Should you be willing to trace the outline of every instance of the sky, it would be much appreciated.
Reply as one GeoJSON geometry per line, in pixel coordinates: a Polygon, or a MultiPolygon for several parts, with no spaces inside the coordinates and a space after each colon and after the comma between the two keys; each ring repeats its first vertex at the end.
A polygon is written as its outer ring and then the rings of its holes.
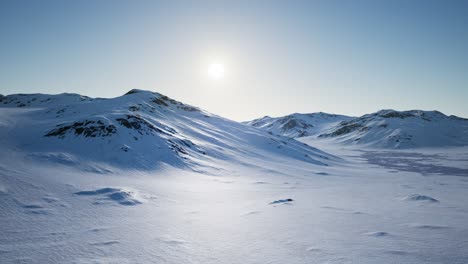
{"type": "Polygon", "coordinates": [[[238,121],[243,121],[264,116],[279,116],[295,113],[327,112],[357,116],[383,109],[408,110],[412,109],[435,110],[468,118],[468,1],[443,0],[368,0],[248,1],[173,1],[67,0],[47,1],[1,0],[0,5],[0,94],[29,93],[77,93],[94,97],[117,97],[134,88],[156,91],[180,101],[200,107],[210,112],[238,121]],[[211,64],[223,65],[225,73],[223,78],[213,78],[208,73],[211,64]]]}

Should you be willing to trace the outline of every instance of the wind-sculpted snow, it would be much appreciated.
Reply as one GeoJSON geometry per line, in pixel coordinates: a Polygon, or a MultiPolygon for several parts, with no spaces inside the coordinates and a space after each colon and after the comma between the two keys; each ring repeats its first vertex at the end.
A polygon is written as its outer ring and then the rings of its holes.
{"type": "Polygon", "coordinates": [[[420,173],[424,175],[438,174],[441,175],[452,175],[468,177],[468,168],[448,166],[443,163],[444,157],[440,155],[431,154],[431,155],[415,152],[392,150],[361,150],[362,153],[361,157],[367,160],[368,163],[373,164],[397,171],[411,171],[420,173]]]}
{"type": "MultiPolygon", "coordinates": [[[[140,110],[130,113],[116,109],[112,113],[92,111],[87,118],[80,116],[76,120],[100,120],[116,126],[117,132],[110,136],[87,137],[70,132],[65,133],[63,138],[43,136],[50,130],[49,121],[44,125],[29,117],[43,113],[44,109],[30,109],[24,108],[1,109],[0,152],[0,263],[7,263],[245,263],[288,263],[292,264],[315,263],[365,263],[468,264],[468,206],[466,194],[468,180],[451,168],[468,169],[467,148],[409,151],[381,151],[380,157],[392,163],[400,163],[402,159],[417,159],[409,166],[388,167],[374,163],[362,154],[378,156],[375,150],[363,152],[352,148],[332,149],[333,153],[345,158],[336,163],[333,157],[328,160],[332,166],[323,166],[283,155],[283,151],[302,151],[296,141],[281,137],[271,137],[272,146],[257,144],[268,134],[226,122],[197,124],[190,135],[182,125],[193,124],[180,118],[173,122],[144,113],[140,110]],[[102,161],[101,155],[110,154],[124,165],[146,145],[159,138],[164,145],[170,140],[187,151],[184,161],[205,163],[194,170],[166,166],[156,170],[141,170],[131,166],[116,168],[102,161]],[[144,123],[138,123],[146,130],[138,131],[138,125],[123,126],[115,119],[124,117],[129,123],[138,121],[126,115],[137,115],[165,133],[148,130],[144,123]],[[58,145],[50,147],[42,143],[34,147],[31,141],[14,141],[32,135],[39,135],[35,139],[58,145]],[[194,157],[197,147],[209,152],[197,161],[194,157]],[[241,129],[254,135],[248,140],[234,129],[241,129]],[[435,167],[426,164],[443,166],[445,174],[431,172],[435,167]],[[82,154],[75,149],[76,145],[87,145],[82,154]],[[212,150],[221,147],[225,150],[215,157],[212,150]],[[74,154],[68,152],[48,151],[47,149],[73,150],[74,154]],[[91,162],[82,159],[94,155],[97,161],[91,162]],[[111,143],[121,139],[126,142],[125,146],[111,143]],[[71,144],[66,149],[58,144],[71,144]]],[[[178,156],[169,146],[167,154],[178,156]]],[[[60,123],[76,122],[59,118],[60,123]]],[[[144,154],[159,155],[156,150],[144,154]]]]}
{"type": "Polygon", "coordinates": [[[271,204],[281,204],[293,202],[294,200],[290,198],[288,198],[286,199],[275,200],[275,201],[268,203],[271,204]]]}
{"type": "Polygon", "coordinates": [[[366,233],[367,236],[376,237],[387,237],[391,235],[387,232],[382,231],[378,231],[376,232],[372,232],[366,233]]]}
{"type": "Polygon", "coordinates": [[[125,168],[130,167],[142,169],[152,169],[162,167],[166,164],[175,167],[195,169],[199,167],[217,167],[221,163],[238,163],[243,164],[254,163],[256,159],[281,161],[290,159],[317,165],[329,165],[335,161],[336,157],[289,138],[270,134],[249,126],[225,119],[157,93],[135,89],[120,97],[108,99],[87,97],[74,94],[47,95],[41,94],[1,96],[0,109],[4,114],[0,116],[0,121],[6,133],[3,139],[8,146],[30,153],[67,154],[78,158],[74,164],[82,164],[90,161],[125,168]]]}
{"type": "Polygon", "coordinates": [[[126,190],[119,188],[113,188],[107,187],[91,191],[80,191],[75,193],[75,195],[80,196],[91,196],[95,199],[94,204],[101,204],[106,201],[114,201],[121,205],[125,205],[130,206],[137,205],[142,203],[140,199],[138,199],[136,194],[132,191],[126,190]]]}
{"type": "Polygon", "coordinates": [[[440,201],[436,199],[429,196],[416,194],[414,194],[409,196],[408,196],[403,199],[403,200],[408,201],[421,201],[425,202],[436,203],[440,201]]]}

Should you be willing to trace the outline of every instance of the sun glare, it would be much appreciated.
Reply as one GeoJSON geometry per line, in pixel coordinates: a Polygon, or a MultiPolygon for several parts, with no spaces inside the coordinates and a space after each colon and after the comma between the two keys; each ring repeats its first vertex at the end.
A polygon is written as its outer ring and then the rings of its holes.
{"type": "Polygon", "coordinates": [[[217,79],[221,79],[224,77],[225,71],[224,65],[219,63],[212,63],[214,64],[210,64],[208,68],[208,74],[210,78],[217,80],[217,79]]]}

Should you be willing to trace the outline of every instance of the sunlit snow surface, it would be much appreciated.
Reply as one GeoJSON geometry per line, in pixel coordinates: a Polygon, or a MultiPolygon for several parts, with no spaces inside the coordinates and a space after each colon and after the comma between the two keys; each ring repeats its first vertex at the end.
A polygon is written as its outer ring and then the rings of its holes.
{"type": "MultiPolygon", "coordinates": [[[[468,259],[468,205],[467,200],[468,174],[454,176],[442,173],[422,175],[414,171],[397,170],[394,166],[387,168],[368,163],[361,152],[346,150],[341,153],[348,161],[342,166],[322,168],[312,167],[286,169],[280,163],[273,169],[282,173],[243,168],[239,166],[227,168],[223,171],[201,174],[168,168],[152,172],[123,171],[101,174],[78,171],[66,166],[44,167],[25,163],[15,164],[14,160],[4,157],[0,167],[0,263],[466,263],[468,259]],[[138,203],[122,204],[106,195],[124,190],[138,203]],[[82,191],[98,190],[111,187],[100,194],[78,195],[82,191]],[[439,202],[407,198],[413,195],[432,197],[439,202]],[[282,203],[271,202],[288,199],[293,201],[282,203]]],[[[451,168],[468,169],[467,149],[448,149],[438,154],[438,163],[451,168]]],[[[420,157],[422,164],[426,156],[435,153],[426,153],[420,157]]]]}
{"type": "Polygon", "coordinates": [[[93,99],[76,95],[61,95],[53,97],[42,95],[13,97],[0,112],[0,263],[354,263],[468,263],[468,147],[450,148],[393,150],[345,147],[328,140],[305,138],[300,142],[221,118],[153,93],[135,91],[124,97],[109,99],[93,99]],[[115,126],[116,132],[108,137],[84,137],[82,131],[67,132],[63,139],[43,136],[64,125],[81,120],[101,120],[106,127],[115,126]],[[117,120],[132,113],[138,115],[163,132],[131,129],[117,120]],[[158,166],[145,166],[159,160],[158,166]]]}

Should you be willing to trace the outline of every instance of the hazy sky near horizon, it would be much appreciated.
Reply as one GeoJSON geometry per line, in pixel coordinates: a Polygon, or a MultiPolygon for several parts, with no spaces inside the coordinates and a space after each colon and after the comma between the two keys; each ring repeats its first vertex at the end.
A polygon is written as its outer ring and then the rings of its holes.
{"type": "Polygon", "coordinates": [[[171,1],[67,0],[47,1],[2,0],[0,6],[0,94],[73,92],[95,97],[116,97],[133,88],[152,90],[234,120],[248,120],[266,115],[278,116],[296,112],[315,112],[320,111],[351,115],[358,115],[389,108],[400,110],[418,109],[431,110],[437,109],[445,113],[468,117],[468,1],[395,0],[317,1],[171,1]],[[224,64],[225,77],[216,81],[206,74],[211,63],[224,64]]]}

